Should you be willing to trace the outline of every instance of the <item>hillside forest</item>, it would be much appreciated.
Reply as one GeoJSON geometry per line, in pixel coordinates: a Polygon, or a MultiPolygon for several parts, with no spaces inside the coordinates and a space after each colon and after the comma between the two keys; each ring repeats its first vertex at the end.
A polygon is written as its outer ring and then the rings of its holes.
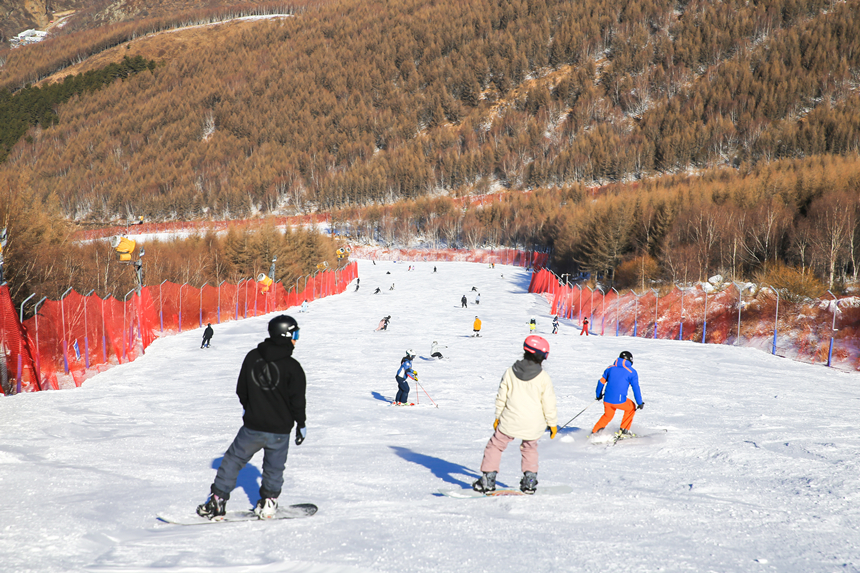
{"type": "Polygon", "coordinates": [[[87,61],[75,65],[77,53],[155,60],[157,65],[57,105],[57,122],[31,127],[0,166],[0,188],[30,197],[48,212],[75,225],[101,225],[143,215],[147,220],[225,219],[330,210],[356,237],[379,233],[409,241],[419,236],[451,245],[508,244],[551,246],[560,269],[583,270],[611,281],[696,280],[717,271],[746,278],[782,266],[833,290],[856,278],[860,107],[857,93],[860,23],[854,4],[815,0],[741,2],[473,0],[457,3],[354,0],[306,4],[290,16],[193,29],[193,43],[180,31],[154,35],[118,33],[117,25],[75,30],[42,44],[1,54],[0,85],[15,99],[26,85],[53,72],[86,71],[87,61]],[[461,210],[455,197],[490,193],[502,198],[461,210]],[[34,62],[46,62],[33,77],[34,62]]]}

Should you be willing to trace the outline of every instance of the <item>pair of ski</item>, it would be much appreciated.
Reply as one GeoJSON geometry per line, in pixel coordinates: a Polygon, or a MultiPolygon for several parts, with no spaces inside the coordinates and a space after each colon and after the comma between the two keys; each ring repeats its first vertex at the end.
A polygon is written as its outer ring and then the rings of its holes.
{"type": "Polygon", "coordinates": [[[646,434],[615,434],[597,437],[590,437],[588,442],[594,445],[616,445],[621,442],[653,438],[657,436],[664,435],[667,431],[665,428],[654,432],[650,432],[646,434]]]}

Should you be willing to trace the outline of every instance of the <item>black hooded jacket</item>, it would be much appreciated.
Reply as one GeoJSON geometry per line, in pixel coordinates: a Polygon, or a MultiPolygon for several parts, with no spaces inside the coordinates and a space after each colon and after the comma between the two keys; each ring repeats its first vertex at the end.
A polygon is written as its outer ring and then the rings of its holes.
{"type": "Polygon", "coordinates": [[[293,343],[290,339],[278,340],[267,338],[245,356],[239,375],[236,392],[245,410],[243,418],[244,425],[251,430],[281,434],[289,434],[294,424],[300,427],[305,426],[306,418],[306,377],[301,365],[292,357],[293,343]]]}

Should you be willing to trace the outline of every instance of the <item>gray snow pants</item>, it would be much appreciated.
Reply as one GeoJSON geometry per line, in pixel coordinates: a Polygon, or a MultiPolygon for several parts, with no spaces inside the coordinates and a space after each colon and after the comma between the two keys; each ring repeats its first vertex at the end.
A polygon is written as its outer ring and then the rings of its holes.
{"type": "Polygon", "coordinates": [[[239,431],[223,458],[211,489],[213,493],[225,499],[229,499],[231,491],[235,488],[238,475],[241,470],[260,449],[264,450],[263,468],[260,495],[265,498],[271,497],[276,498],[280,495],[284,480],[283,476],[289,447],[290,434],[277,434],[251,430],[244,426],[239,431]]]}

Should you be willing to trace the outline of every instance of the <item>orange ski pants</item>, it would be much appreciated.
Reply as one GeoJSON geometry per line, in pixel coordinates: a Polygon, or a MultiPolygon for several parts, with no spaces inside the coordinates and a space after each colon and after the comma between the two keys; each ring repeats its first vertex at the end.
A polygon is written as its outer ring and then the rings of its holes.
{"type": "Polygon", "coordinates": [[[623,410],[624,412],[620,428],[630,430],[636,409],[636,404],[629,398],[624,404],[612,404],[604,402],[604,414],[595,425],[592,431],[594,433],[606,427],[612,420],[617,410],[623,410]]]}

